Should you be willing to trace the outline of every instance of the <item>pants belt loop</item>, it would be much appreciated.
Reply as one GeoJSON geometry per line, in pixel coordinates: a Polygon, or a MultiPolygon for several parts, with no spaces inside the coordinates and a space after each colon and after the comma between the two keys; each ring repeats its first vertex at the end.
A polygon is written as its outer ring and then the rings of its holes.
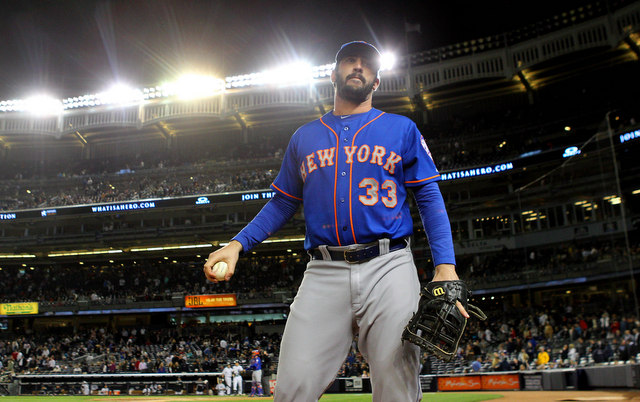
{"type": "Polygon", "coordinates": [[[390,239],[384,238],[378,240],[379,248],[379,254],[381,255],[388,254],[389,252],[390,239]]]}
{"type": "Polygon", "coordinates": [[[323,260],[328,261],[332,261],[331,255],[326,245],[321,245],[317,247],[319,248],[318,249],[322,255],[323,260]]]}

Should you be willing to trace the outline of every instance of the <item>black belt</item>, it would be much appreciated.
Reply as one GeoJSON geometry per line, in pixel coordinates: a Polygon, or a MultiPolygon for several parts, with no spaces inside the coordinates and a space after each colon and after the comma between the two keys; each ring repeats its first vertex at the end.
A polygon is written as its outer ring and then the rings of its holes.
{"type": "MultiPolygon", "coordinates": [[[[333,261],[345,261],[349,263],[356,263],[365,261],[376,257],[380,255],[379,243],[374,244],[361,248],[349,250],[331,250],[327,248],[327,251],[333,261]]],[[[389,252],[399,250],[405,248],[408,244],[406,238],[392,239],[389,244],[389,252]]],[[[324,259],[322,252],[317,248],[308,251],[308,252],[312,259],[324,259]]]]}

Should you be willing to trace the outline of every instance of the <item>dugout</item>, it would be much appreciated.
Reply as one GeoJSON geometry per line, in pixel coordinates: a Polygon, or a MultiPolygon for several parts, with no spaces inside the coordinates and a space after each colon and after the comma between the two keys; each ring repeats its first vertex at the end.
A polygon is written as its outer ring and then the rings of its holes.
{"type": "Polygon", "coordinates": [[[207,380],[209,387],[214,387],[222,373],[216,372],[200,373],[132,373],[110,374],[34,374],[17,376],[18,382],[18,394],[23,395],[58,395],[62,394],[75,395],[89,394],[96,395],[168,395],[195,394],[200,384],[207,380]]]}

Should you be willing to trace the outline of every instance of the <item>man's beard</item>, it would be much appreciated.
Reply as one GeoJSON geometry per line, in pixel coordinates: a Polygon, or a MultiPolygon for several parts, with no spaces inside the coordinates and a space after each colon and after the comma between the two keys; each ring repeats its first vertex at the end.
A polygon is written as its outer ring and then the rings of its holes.
{"type": "Polygon", "coordinates": [[[375,84],[375,80],[369,83],[367,83],[364,77],[358,74],[350,74],[344,80],[340,74],[336,73],[337,77],[336,82],[336,89],[339,96],[348,101],[358,104],[363,103],[370,96],[373,91],[373,88],[375,84]],[[347,81],[352,78],[359,78],[364,84],[360,87],[358,87],[347,85],[347,81]]]}

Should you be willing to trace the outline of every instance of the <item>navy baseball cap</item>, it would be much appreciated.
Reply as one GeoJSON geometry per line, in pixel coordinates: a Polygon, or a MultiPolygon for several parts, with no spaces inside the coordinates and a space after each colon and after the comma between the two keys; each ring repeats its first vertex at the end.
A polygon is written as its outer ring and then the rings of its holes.
{"type": "Polygon", "coordinates": [[[348,56],[361,56],[369,58],[376,66],[376,71],[380,69],[381,61],[381,55],[379,51],[371,44],[367,42],[363,41],[354,41],[343,44],[337,53],[335,59],[336,65],[344,58],[348,56]]]}

